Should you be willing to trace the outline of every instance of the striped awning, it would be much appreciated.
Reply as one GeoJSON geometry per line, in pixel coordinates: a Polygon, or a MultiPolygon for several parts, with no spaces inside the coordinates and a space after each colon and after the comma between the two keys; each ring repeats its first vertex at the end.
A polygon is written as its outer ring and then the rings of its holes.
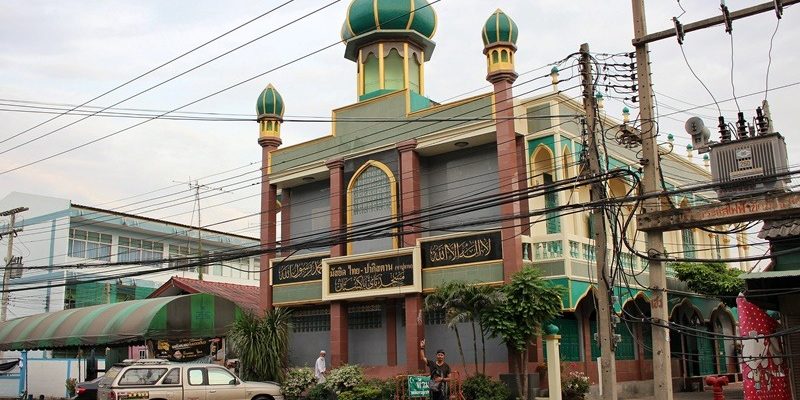
{"type": "Polygon", "coordinates": [[[226,299],[206,294],[186,295],[138,300],[72,309],[17,318],[0,324],[0,350],[24,350],[120,344],[143,341],[149,339],[182,339],[225,336],[240,309],[235,304],[226,299]]]}

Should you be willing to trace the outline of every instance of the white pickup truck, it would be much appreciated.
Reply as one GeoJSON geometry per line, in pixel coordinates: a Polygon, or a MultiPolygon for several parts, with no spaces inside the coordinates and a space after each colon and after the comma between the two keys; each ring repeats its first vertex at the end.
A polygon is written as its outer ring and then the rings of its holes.
{"type": "Polygon", "coordinates": [[[279,385],[272,382],[244,382],[226,369],[216,364],[181,364],[158,360],[139,360],[112,366],[98,384],[97,400],[283,400],[279,385]]]}

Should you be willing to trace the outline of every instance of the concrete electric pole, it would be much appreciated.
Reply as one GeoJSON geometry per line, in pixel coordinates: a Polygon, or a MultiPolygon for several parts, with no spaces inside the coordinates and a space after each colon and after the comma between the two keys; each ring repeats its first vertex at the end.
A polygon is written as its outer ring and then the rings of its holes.
{"type": "MultiPolygon", "coordinates": [[[[641,182],[645,196],[650,196],[643,202],[641,214],[637,219],[637,228],[646,232],[646,246],[649,253],[655,255],[648,263],[652,296],[651,302],[653,363],[655,400],[671,400],[673,396],[672,384],[671,355],[668,324],[669,319],[665,265],[657,258],[665,254],[663,239],[663,231],[692,227],[671,222],[652,223],[645,229],[643,222],[654,219],[653,216],[659,215],[660,199],[657,194],[663,191],[661,179],[660,162],[656,137],[657,132],[654,118],[653,99],[648,43],[678,36],[678,43],[683,43],[685,34],[693,31],[724,24],[728,33],[732,30],[732,21],[773,10],[780,19],[784,7],[800,2],[800,0],[783,0],[779,2],[767,2],[736,11],[730,11],[724,8],[721,15],[683,25],[675,18],[675,28],[647,34],[644,0],[632,0],[634,35],[632,42],[635,48],[640,107],[640,128],[642,145],[641,162],[643,169],[641,182]]],[[[693,220],[696,226],[704,226],[715,225],[710,218],[701,218],[696,207],[684,210],[684,220],[693,220]]],[[[755,215],[743,216],[725,218],[721,223],[733,223],[756,219],[755,215]]],[[[714,204],[714,208],[728,206],[724,204],[714,204]]],[[[796,198],[796,194],[790,194],[792,200],[796,198]]]]}
{"type": "Polygon", "coordinates": [[[9,299],[7,289],[10,276],[9,266],[11,265],[13,258],[13,240],[18,232],[23,230],[15,228],[15,219],[17,213],[23,212],[29,210],[26,206],[8,210],[0,213],[0,216],[10,216],[10,221],[8,230],[0,233],[0,237],[8,235],[7,255],[5,259],[5,265],[3,273],[2,290],[3,290],[2,299],[0,302],[0,322],[5,322],[7,319],[7,311],[9,299]]]}
{"type": "MultiPolygon", "coordinates": [[[[604,206],[600,206],[592,212],[593,239],[595,243],[596,259],[596,272],[598,284],[597,297],[598,334],[596,339],[601,350],[600,367],[601,399],[617,400],[615,349],[613,330],[611,323],[611,285],[607,263],[607,235],[604,206]]],[[[588,173],[595,176],[602,173],[597,142],[595,135],[597,122],[597,111],[592,71],[592,64],[589,52],[589,45],[584,43],[580,48],[581,58],[580,62],[583,88],[583,103],[586,115],[588,173]]],[[[593,203],[601,202],[606,199],[605,181],[598,181],[590,185],[590,196],[593,203]]]]}

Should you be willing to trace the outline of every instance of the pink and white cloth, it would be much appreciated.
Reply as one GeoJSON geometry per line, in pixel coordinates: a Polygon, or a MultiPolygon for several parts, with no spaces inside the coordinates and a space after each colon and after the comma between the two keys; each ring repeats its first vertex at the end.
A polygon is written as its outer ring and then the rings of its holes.
{"type": "Polygon", "coordinates": [[[743,296],[738,296],[737,301],[740,333],[742,337],[741,364],[744,380],[744,400],[790,400],[791,397],[781,338],[777,337],[757,337],[763,335],[770,335],[776,332],[779,326],[778,322],[757,306],[747,301],[743,296]]]}

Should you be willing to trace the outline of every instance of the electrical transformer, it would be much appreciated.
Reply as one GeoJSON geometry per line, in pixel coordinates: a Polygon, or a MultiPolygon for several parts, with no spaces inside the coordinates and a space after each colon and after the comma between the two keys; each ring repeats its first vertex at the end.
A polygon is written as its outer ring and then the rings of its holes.
{"type": "Polygon", "coordinates": [[[775,177],[774,175],[786,172],[788,168],[787,148],[783,137],[778,133],[772,133],[717,143],[710,143],[710,163],[713,181],[721,185],[716,189],[719,199],[724,200],[771,192],[787,192],[790,180],[788,176],[775,177]]]}

